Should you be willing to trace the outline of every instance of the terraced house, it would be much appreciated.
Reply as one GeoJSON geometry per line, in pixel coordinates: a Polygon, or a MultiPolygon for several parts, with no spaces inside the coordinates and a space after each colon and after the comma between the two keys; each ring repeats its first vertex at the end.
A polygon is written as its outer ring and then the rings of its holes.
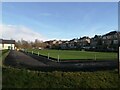
{"type": "Polygon", "coordinates": [[[0,50],[8,49],[12,50],[15,50],[15,40],[6,40],[0,39],[0,50]]]}
{"type": "Polygon", "coordinates": [[[47,43],[47,44],[52,47],[54,46],[54,48],[69,49],[82,49],[91,50],[106,51],[117,51],[119,42],[120,42],[118,38],[119,36],[120,38],[120,32],[116,31],[112,31],[108,33],[103,35],[96,35],[92,38],[90,38],[87,36],[82,37],[78,39],[77,37],[75,40],[75,38],[71,40],[67,41],[60,41],[62,42],[58,44],[57,42],[58,42],[57,40],[49,41],[50,42],[53,44],[47,43]]]}
{"type": "Polygon", "coordinates": [[[119,32],[115,31],[108,33],[102,36],[102,43],[105,44],[109,45],[112,44],[118,44],[118,38],[119,32]]]}
{"type": "Polygon", "coordinates": [[[111,50],[109,51],[113,50],[113,51],[118,49],[118,45],[119,41],[118,42],[118,37],[120,37],[120,32],[116,31],[112,31],[106,34],[101,36],[99,35],[100,36],[97,35],[93,38],[91,40],[91,45],[90,43],[91,47],[93,47],[98,49],[102,49],[111,50]]]}

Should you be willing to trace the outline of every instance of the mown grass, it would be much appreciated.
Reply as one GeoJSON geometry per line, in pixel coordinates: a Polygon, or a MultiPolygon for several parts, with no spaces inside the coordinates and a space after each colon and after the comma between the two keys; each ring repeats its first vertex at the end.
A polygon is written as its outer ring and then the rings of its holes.
{"type": "Polygon", "coordinates": [[[83,60],[85,59],[86,60],[90,59],[95,60],[117,60],[117,53],[109,52],[96,52],[84,51],[80,51],[66,50],[38,50],[34,49],[32,50],[28,50],[28,52],[32,52],[32,51],[37,54],[38,54],[38,51],[41,55],[48,56],[49,53],[49,57],[56,58],[57,60],[59,54],[59,59],[63,60],[74,59],[72,60],[77,59],[82,59],[80,60],[84,59],[83,60]]]}
{"type": "Polygon", "coordinates": [[[3,71],[3,88],[118,88],[118,76],[117,72],[113,70],[111,71],[106,71],[88,72],[62,72],[58,71],[48,72],[32,71],[23,69],[7,68],[4,68],[3,71]]]}

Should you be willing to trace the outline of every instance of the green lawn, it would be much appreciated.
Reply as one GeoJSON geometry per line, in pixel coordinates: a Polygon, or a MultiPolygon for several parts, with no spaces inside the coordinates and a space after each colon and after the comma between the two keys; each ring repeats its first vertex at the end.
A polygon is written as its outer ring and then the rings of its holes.
{"type": "Polygon", "coordinates": [[[96,52],[84,51],[80,51],[66,50],[37,50],[33,49],[35,50],[27,50],[30,52],[34,51],[32,52],[37,53],[39,52],[41,55],[48,56],[48,53],[50,57],[58,59],[56,58],[58,58],[58,54],[60,59],[65,59],[63,60],[68,59],[91,59],[96,60],[94,59],[99,60],[117,60],[117,53],[109,52],[96,52]]]}

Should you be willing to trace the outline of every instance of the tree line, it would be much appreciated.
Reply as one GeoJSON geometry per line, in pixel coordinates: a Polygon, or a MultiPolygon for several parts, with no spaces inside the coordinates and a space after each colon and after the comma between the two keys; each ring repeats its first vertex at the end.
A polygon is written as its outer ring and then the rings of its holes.
{"type": "Polygon", "coordinates": [[[16,44],[15,42],[17,48],[34,48],[39,49],[41,46],[41,48],[45,48],[47,44],[40,40],[36,39],[33,41],[27,41],[22,39],[17,41],[16,40],[16,44]]]}

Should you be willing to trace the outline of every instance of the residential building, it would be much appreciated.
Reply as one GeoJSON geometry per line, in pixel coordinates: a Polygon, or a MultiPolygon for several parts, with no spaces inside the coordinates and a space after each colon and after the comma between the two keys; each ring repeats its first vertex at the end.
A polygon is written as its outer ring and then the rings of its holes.
{"type": "Polygon", "coordinates": [[[15,50],[15,40],[6,40],[0,39],[0,50],[8,49],[12,50],[15,50]]]}
{"type": "Polygon", "coordinates": [[[84,47],[89,45],[90,43],[90,38],[86,36],[85,36],[81,38],[80,38],[78,42],[81,47],[84,47]]]}

